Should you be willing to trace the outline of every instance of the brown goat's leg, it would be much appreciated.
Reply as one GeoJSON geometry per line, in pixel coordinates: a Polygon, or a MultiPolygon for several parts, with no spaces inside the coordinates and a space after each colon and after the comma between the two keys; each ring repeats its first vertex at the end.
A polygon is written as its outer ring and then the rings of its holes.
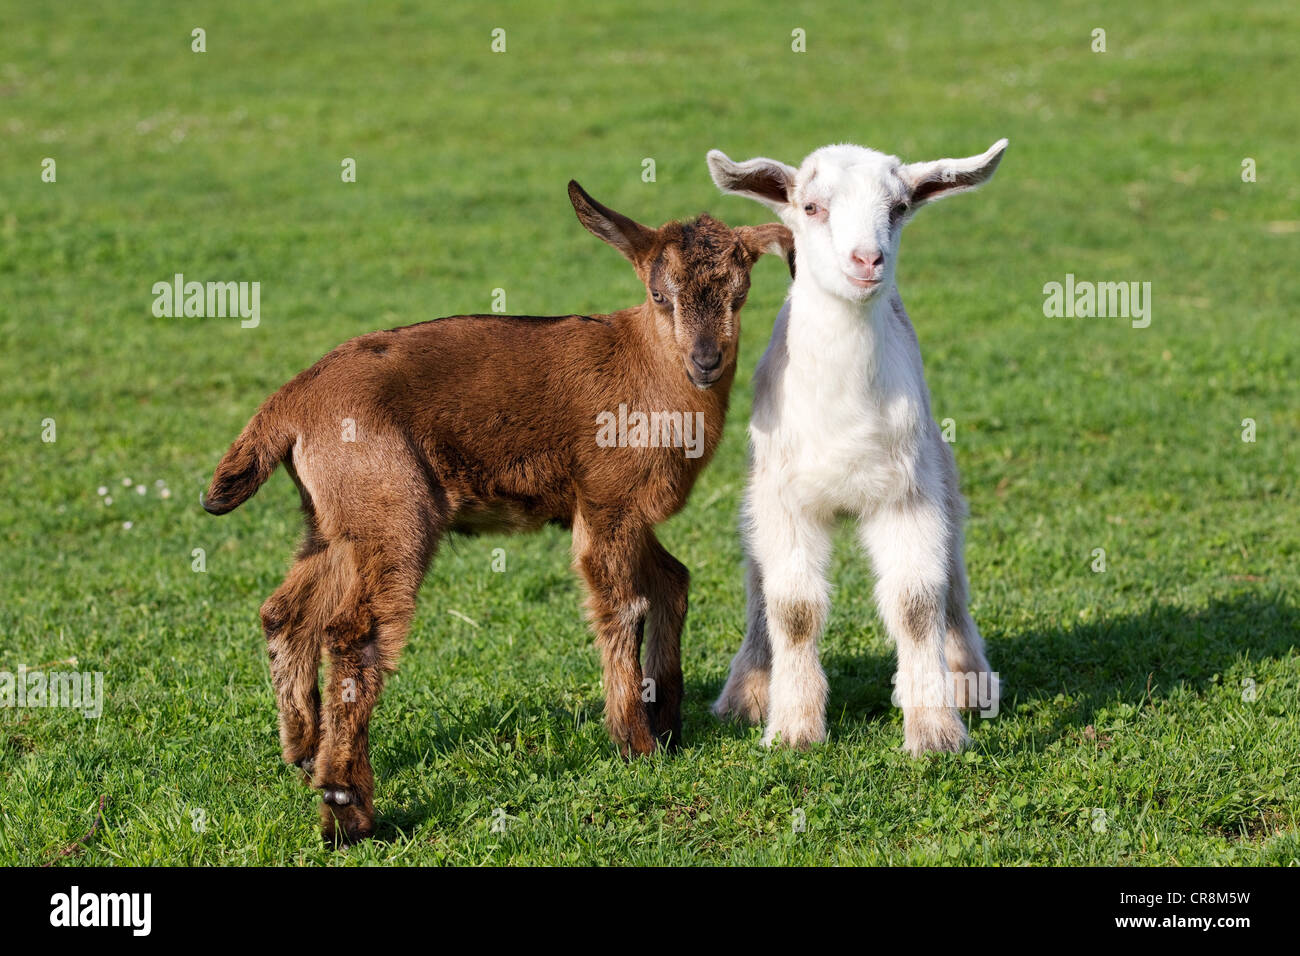
{"type": "Polygon", "coordinates": [[[338,598],[333,582],[327,548],[302,553],[282,584],[261,607],[261,618],[266,637],[279,715],[279,730],[283,756],[286,762],[299,765],[310,775],[319,743],[320,699],[318,680],[322,632],[338,598]]]}
{"type": "Polygon", "coordinates": [[[644,673],[649,682],[642,696],[650,695],[647,703],[652,731],[667,749],[676,749],[682,742],[681,708],[683,696],[683,680],[680,655],[680,637],[687,611],[690,576],[688,570],[651,535],[646,549],[644,576],[650,603],[644,666],[644,673]]]}
{"type": "Polygon", "coordinates": [[[329,663],[327,684],[323,699],[321,747],[315,762],[313,785],[323,791],[321,814],[322,835],[327,844],[351,843],[372,835],[374,822],[374,781],[369,755],[369,724],[386,672],[394,670],[414,608],[423,568],[401,568],[392,564],[391,549],[357,542],[354,546],[354,579],[339,611],[326,627],[324,644],[329,663]]]}
{"type": "Polygon", "coordinates": [[[581,514],[574,522],[575,563],[585,579],[589,592],[587,607],[602,655],[606,702],[606,723],[609,734],[625,757],[653,752],[656,747],[642,693],[641,644],[649,602],[640,587],[644,530],[619,528],[616,522],[605,523],[581,514]]]}

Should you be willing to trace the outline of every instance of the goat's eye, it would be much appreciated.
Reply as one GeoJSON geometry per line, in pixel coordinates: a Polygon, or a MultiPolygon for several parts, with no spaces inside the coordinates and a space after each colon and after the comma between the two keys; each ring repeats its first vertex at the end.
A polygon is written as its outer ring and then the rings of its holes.
{"type": "Polygon", "coordinates": [[[651,297],[654,302],[661,305],[666,303],[666,297],[661,292],[651,289],[651,297]]]}
{"type": "Polygon", "coordinates": [[[893,205],[891,212],[891,218],[896,221],[905,215],[910,207],[906,201],[901,201],[893,205]]]}
{"type": "Polygon", "coordinates": [[[807,203],[804,207],[805,213],[809,216],[816,216],[820,210],[819,206],[815,203],[807,203]]]}

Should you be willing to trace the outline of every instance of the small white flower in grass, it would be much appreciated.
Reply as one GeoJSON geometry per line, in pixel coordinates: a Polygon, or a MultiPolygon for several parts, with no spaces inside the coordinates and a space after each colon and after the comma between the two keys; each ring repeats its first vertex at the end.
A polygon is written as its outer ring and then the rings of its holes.
{"type": "Polygon", "coordinates": [[[124,477],[121,482],[124,487],[129,487],[133,484],[132,480],[128,477],[124,477]]]}
{"type": "Polygon", "coordinates": [[[157,479],[155,482],[155,487],[161,488],[165,486],[165,481],[162,479],[157,479]]]}
{"type": "Polygon", "coordinates": [[[101,497],[106,496],[108,490],[106,486],[99,486],[97,490],[97,494],[101,497]]]}
{"type": "Polygon", "coordinates": [[[147,488],[143,485],[136,485],[135,490],[138,495],[145,495],[147,492],[147,488]]]}
{"type": "Polygon", "coordinates": [[[124,530],[130,530],[133,526],[133,522],[129,521],[125,521],[122,526],[124,530]]]}
{"type": "Polygon", "coordinates": [[[170,498],[171,494],[170,489],[164,487],[160,492],[160,496],[164,499],[170,498]]]}
{"type": "Polygon", "coordinates": [[[105,506],[111,506],[113,502],[113,498],[110,496],[106,496],[103,501],[105,506]]]}

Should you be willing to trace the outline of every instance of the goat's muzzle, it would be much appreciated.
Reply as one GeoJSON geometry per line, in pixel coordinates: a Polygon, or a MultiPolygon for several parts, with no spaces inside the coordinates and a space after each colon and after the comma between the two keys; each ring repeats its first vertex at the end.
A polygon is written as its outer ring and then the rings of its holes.
{"type": "Polygon", "coordinates": [[[711,342],[702,342],[695,345],[691,352],[688,367],[688,375],[697,387],[703,389],[709,388],[721,377],[723,369],[723,354],[716,344],[711,342]]]}

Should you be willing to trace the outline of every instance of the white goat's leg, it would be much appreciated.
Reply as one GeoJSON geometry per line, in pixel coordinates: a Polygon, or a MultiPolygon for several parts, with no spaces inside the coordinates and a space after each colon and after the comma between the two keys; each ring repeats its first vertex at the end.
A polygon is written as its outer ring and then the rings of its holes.
{"type": "Polygon", "coordinates": [[[752,723],[760,723],[767,715],[771,666],[771,648],[767,629],[766,612],[763,594],[763,575],[757,560],[751,556],[746,562],[746,583],[747,609],[746,632],[742,646],[732,660],[727,681],[713,708],[715,715],[723,719],[737,719],[752,723]]]}
{"type": "Polygon", "coordinates": [[[959,751],[967,739],[965,726],[955,706],[952,681],[945,658],[946,612],[949,578],[949,547],[952,523],[942,508],[916,495],[904,503],[886,505],[863,521],[861,532],[877,576],[877,602],[887,630],[896,645],[899,667],[896,677],[895,699],[903,708],[905,748],[915,756],[926,751],[959,751]]]}
{"type": "Polygon", "coordinates": [[[771,657],[766,730],[762,741],[769,746],[776,742],[801,749],[826,738],[825,713],[828,685],[818,657],[818,641],[826,621],[829,607],[829,586],[825,577],[831,544],[828,523],[810,514],[792,511],[780,500],[779,491],[758,489],[755,495],[750,547],[762,570],[762,592],[771,657]]]}
{"type": "Polygon", "coordinates": [[[988,663],[982,638],[969,610],[968,584],[963,555],[963,539],[959,528],[953,535],[949,560],[949,582],[947,595],[945,657],[954,685],[954,703],[958,708],[985,712],[990,716],[996,713],[1000,696],[999,681],[988,663]]]}

